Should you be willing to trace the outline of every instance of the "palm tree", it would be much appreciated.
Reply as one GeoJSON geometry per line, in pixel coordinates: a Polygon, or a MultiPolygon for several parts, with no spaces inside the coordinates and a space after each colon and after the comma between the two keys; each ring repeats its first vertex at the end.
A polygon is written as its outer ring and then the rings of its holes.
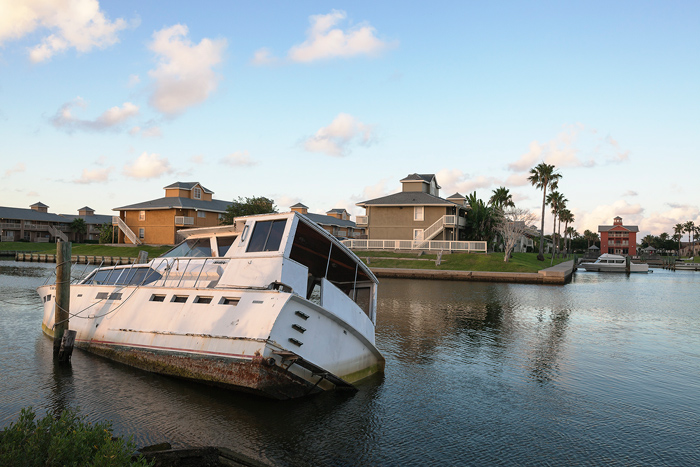
{"type": "Polygon", "coordinates": [[[688,233],[689,237],[689,242],[692,246],[692,243],[691,236],[695,229],[695,226],[693,221],[689,221],[684,224],[684,231],[688,233]]]}
{"type": "Polygon", "coordinates": [[[512,195],[507,188],[503,187],[499,187],[491,192],[493,193],[488,203],[493,206],[501,209],[507,207],[515,207],[513,200],[512,195]]]}
{"type": "Polygon", "coordinates": [[[590,248],[590,243],[594,238],[594,233],[588,229],[587,228],[584,232],[583,236],[587,241],[587,248],[590,248]]]}
{"type": "Polygon", "coordinates": [[[569,224],[574,222],[575,218],[573,214],[567,209],[563,209],[560,215],[560,220],[565,222],[565,227],[564,232],[565,230],[564,244],[566,253],[568,256],[569,250],[567,246],[567,236],[570,232],[569,231],[569,224]]]}
{"type": "Polygon", "coordinates": [[[674,240],[676,240],[677,238],[678,244],[678,255],[680,258],[681,243],[682,233],[684,230],[684,225],[679,223],[674,226],[674,240]]]}
{"type": "MultiPolygon", "coordinates": [[[[569,241],[567,248],[566,246],[566,252],[568,256],[569,251],[571,248],[573,238],[578,238],[579,234],[578,233],[573,226],[570,226],[565,229],[566,234],[568,235],[569,241]]],[[[573,222],[573,219],[570,221],[573,222]]]]}
{"type": "Polygon", "coordinates": [[[556,224],[558,215],[560,210],[564,208],[566,200],[562,194],[557,191],[552,191],[546,198],[546,203],[552,207],[551,211],[554,216],[553,219],[553,232],[552,237],[553,243],[553,247],[552,260],[558,249],[559,241],[556,232],[556,224]]]}
{"type": "Polygon", "coordinates": [[[558,182],[562,177],[561,173],[556,172],[554,165],[549,165],[542,162],[530,170],[530,175],[528,179],[532,185],[539,189],[542,189],[543,195],[541,221],[541,231],[540,236],[539,251],[537,259],[544,262],[543,248],[544,246],[544,223],[547,187],[554,189],[558,182]]]}
{"type": "Polygon", "coordinates": [[[76,237],[75,241],[78,242],[82,239],[87,232],[87,224],[84,219],[80,217],[74,218],[70,224],[70,229],[74,232],[76,237]]]}

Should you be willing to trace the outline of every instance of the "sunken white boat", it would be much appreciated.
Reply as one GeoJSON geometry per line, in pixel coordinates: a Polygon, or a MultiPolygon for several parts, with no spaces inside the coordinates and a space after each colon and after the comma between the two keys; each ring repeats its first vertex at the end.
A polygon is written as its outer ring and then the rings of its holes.
{"type": "MultiPolygon", "coordinates": [[[[377,278],[351,251],[305,216],[291,212],[237,218],[234,225],[185,230],[185,241],[164,255],[145,264],[98,268],[70,287],[70,308],[69,329],[77,331],[75,346],[122,363],[153,372],[260,394],[279,399],[292,398],[335,388],[354,388],[353,383],[384,369],[384,359],[375,346],[377,278]]],[[[55,284],[37,288],[44,302],[43,331],[53,338],[55,307],[55,284]]]]}

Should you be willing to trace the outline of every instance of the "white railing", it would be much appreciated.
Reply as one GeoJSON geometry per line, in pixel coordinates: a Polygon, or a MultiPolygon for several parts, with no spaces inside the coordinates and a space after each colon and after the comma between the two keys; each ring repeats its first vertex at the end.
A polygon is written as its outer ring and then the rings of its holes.
{"type": "Polygon", "coordinates": [[[117,216],[112,216],[113,225],[118,225],[119,229],[126,235],[133,244],[142,244],[141,240],[135,234],[121,218],[117,216]]]}
{"type": "Polygon", "coordinates": [[[57,229],[50,225],[49,226],[49,230],[48,228],[50,234],[55,237],[58,238],[64,242],[68,242],[68,237],[61,231],[57,229]]]}
{"type": "Polygon", "coordinates": [[[356,219],[356,225],[368,225],[368,216],[357,216],[356,219]]]}
{"type": "MultiPolygon", "coordinates": [[[[433,238],[444,229],[445,221],[447,216],[441,216],[436,222],[426,229],[423,230],[423,240],[425,241],[429,240],[433,238]]],[[[453,215],[449,217],[454,217],[453,215]]]]}
{"type": "Polygon", "coordinates": [[[175,216],[175,225],[194,225],[194,219],[193,217],[175,216]]]}
{"type": "Polygon", "coordinates": [[[0,228],[7,229],[13,229],[20,230],[21,228],[21,224],[19,223],[0,223],[0,228]]]}
{"type": "Polygon", "coordinates": [[[354,250],[418,250],[451,251],[476,252],[487,253],[487,242],[483,241],[434,241],[390,240],[358,240],[348,239],[341,242],[347,247],[354,250]]]}

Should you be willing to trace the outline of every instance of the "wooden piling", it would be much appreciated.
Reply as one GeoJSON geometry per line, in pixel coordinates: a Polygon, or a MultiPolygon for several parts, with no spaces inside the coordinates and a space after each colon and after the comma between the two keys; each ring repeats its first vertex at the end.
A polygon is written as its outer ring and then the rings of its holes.
{"type": "Polygon", "coordinates": [[[631,270],[631,258],[628,256],[626,256],[625,259],[625,272],[628,274],[630,274],[631,270]]]}
{"type": "Polygon", "coordinates": [[[67,242],[57,242],[56,269],[56,281],[55,314],[54,339],[53,345],[54,357],[59,363],[69,361],[72,350],[72,341],[68,335],[66,337],[69,342],[63,343],[62,349],[62,341],[69,325],[70,293],[71,265],[71,243],[67,242]]]}

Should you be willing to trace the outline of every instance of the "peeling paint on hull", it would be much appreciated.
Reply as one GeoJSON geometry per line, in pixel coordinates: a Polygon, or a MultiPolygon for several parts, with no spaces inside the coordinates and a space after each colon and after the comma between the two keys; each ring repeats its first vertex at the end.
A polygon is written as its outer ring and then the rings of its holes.
{"type": "Polygon", "coordinates": [[[264,358],[256,356],[249,359],[218,358],[209,356],[199,356],[194,354],[152,351],[125,346],[105,345],[81,342],[75,346],[91,353],[140,369],[160,374],[172,376],[224,388],[242,391],[280,400],[291,399],[322,392],[320,388],[312,384],[279,366],[269,364],[264,358]]]}

